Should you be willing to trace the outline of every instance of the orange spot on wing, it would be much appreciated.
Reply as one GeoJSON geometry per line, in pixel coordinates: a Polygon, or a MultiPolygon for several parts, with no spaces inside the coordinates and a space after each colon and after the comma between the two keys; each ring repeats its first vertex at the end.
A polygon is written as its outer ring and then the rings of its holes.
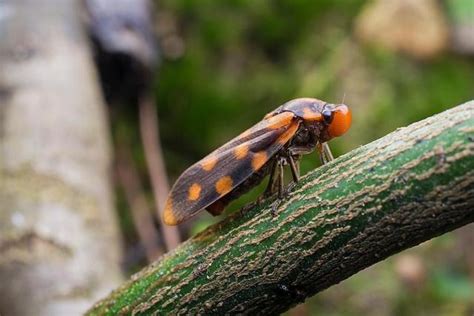
{"type": "Polygon", "coordinates": [[[260,169],[267,161],[268,159],[267,155],[265,151],[260,151],[262,152],[258,152],[253,156],[252,163],[252,167],[254,171],[256,171],[260,169]]]}
{"type": "Polygon", "coordinates": [[[289,129],[282,134],[278,139],[278,143],[282,144],[286,144],[295,134],[299,126],[299,124],[297,123],[295,123],[291,125],[289,129]]]}
{"type": "Polygon", "coordinates": [[[163,214],[163,220],[165,224],[175,226],[173,225],[177,225],[179,223],[173,212],[173,207],[171,198],[168,198],[165,207],[163,214]]]}
{"type": "Polygon", "coordinates": [[[188,191],[188,200],[194,201],[198,199],[200,195],[202,189],[200,185],[196,183],[195,183],[191,185],[188,191]]]}
{"type": "Polygon", "coordinates": [[[249,150],[249,146],[247,144],[243,144],[238,146],[234,149],[234,154],[237,159],[241,159],[247,156],[249,150]]]}
{"type": "Polygon", "coordinates": [[[210,155],[200,162],[202,168],[206,171],[210,171],[213,169],[217,162],[217,157],[210,155]]]}
{"type": "Polygon", "coordinates": [[[217,181],[215,185],[216,192],[220,194],[221,195],[223,195],[227,193],[232,189],[233,181],[231,177],[229,176],[224,176],[217,181]]]}
{"type": "Polygon", "coordinates": [[[295,115],[291,112],[283,112],[279,114],[272,117],[268,118],[267,122],[269,130],[270,129],[276,129],[287,126],[291,123],[295,115]]]}
{"type": "Polygon", "coordinates": [[[311,108],[307,107],[306,106],[303,110],[303,118],[304,120],[313,121],[322,121],[323,118],[321,113],[313,111],[311,108]]]}

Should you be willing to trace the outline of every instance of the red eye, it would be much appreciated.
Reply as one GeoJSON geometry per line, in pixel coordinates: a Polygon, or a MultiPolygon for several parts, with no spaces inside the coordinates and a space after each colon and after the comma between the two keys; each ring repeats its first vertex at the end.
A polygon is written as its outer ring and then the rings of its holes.
{"type": "Polygon", "coordinates": [[[351,125],[351,113],[349,109],[346,105],[338,105],[334,111],[334,117],[329,127],[328,132],[331,137],[337,137],[342,135],[347,132],[351,125]]]}

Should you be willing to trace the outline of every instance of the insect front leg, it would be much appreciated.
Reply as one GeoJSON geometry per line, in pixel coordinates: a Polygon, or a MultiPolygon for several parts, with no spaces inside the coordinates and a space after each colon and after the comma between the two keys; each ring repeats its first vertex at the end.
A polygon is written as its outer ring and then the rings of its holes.
{"type": "Polygon", "coordinates": [[[320,156],[321,162],[323,165],[333,160],[334,160],[334,158],[330,149],[329,145],[325,142],[321,144],[318,144],[317,148],[320,156]]]}
{"type": "Polygon", "coordinates": [[[325,153],[326,157],[327,162],[334,160],[334,157],[327,142],[325,142],[322,144],[324,155],[325,153]]]}

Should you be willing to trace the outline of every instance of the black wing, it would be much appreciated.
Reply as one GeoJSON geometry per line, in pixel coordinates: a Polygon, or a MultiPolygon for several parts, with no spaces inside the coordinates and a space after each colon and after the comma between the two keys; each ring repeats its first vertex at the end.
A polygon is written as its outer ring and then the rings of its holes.
{"type": "Polygon", "coordinates": [[[237,137],[222,146],[186,170],[178,179],[174,185],[168,197],[163,216],[165,223],[169,225],[176,225],[197,213],[228,193],[260,168],[293,137],[299,126],[299,121],[292,112],[284,112],[263,120],[237,137]]]}

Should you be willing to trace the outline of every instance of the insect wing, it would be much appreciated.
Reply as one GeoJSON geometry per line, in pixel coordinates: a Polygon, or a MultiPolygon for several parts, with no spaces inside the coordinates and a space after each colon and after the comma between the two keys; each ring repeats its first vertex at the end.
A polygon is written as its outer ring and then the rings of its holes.
{"type": "Polygon", "coordinates": [[[291,112],[284,112],[270,118],[265,119],[216,150],[189,168],[178,178],[169,195],[163,215],[165,223],[172,225],[178,224],[211,204],[229,192],[258,170],[294,136],[300,123],[291,112]]]}

